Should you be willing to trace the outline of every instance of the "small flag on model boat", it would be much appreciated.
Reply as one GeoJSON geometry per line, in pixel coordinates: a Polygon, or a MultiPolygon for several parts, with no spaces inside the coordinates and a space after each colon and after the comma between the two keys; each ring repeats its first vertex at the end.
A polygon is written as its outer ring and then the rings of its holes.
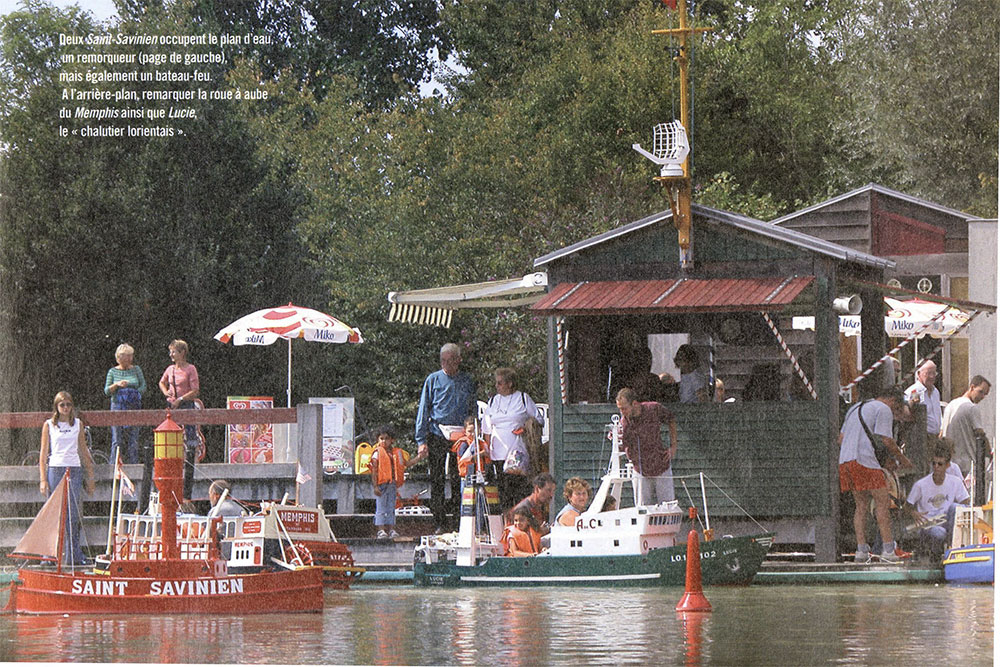
{"type": "Polygon", "coordinates": [[[120,453],[116,461],[115,475],[120,480],[124,493],[130,498],[135,498],[135,488],[134,484],[124,471],[121,464],[120,453]]]}
{"type": "Polygon", "coordinates": [[[298,468],[296,479],[296,483],[301,485],[306,483],[312,479],[311,475],[305,472],[300,462],[298,468]]]}

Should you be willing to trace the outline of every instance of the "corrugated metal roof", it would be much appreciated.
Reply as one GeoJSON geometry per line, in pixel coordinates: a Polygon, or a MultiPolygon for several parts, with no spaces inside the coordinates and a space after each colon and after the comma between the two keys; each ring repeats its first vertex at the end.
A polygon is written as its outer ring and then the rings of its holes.
{"type": "Polygon", "coordinates": [[[607,231],[579,242],[570,245],[547,254],[534,260],[534,267],[537,268],[554,260],[600,244],[618,237],[658,223],[671,218],[673,213],[669,210],[665,210],[616,228],[607,231]]]}
{"type": "Polygon", "coordinates": [[[768,310],[790,304],[813,280],[813,276],[792,276],[786,277],[726,279],[681,279],[561,283],[530,309],[552,315],[630,313],[721,312],[768,310]]]}
{"type": "MultiPolygon", "coordinates": [[[[693,204],[692,213],[711,221],[721,223],[814,252],[842,260],[885,269],[895,268],[895,262],[851,249],[801,232],[733,213],[693,204]]],[[[534,260],[534,268],[539,268],[551,262],[649,226],[668,220],[673,216],[668,209],[552,252],[534,260]]]]}
{"type": "Polygon", "coordinates": [[[912,196],[874,183],[869,184],[819,203],[772,220],[767,224],[780,225],[801,216],[840,202],[868,191],[872,191],[884,196],[891,197],[943,213],[965,221],[979,220],[982,218],[917,197],[912,196]]]}

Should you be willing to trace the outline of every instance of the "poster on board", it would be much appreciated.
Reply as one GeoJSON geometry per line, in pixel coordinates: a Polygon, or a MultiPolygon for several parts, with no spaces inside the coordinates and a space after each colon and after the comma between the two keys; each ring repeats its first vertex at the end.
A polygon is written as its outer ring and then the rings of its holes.
{"type": "Polygon", "coordinates": [[[354,397],[310,397],[309,403],[323,405],[322,462],[324,471],[328,473],[351,473],[353,469],[354,435],[354,397]]]}
{"type": "MultiPolygon", "coordinates": [[[[226,461],[230,463],[274,463],[274,441],[273,426],[269,424],[228,424],[226,434],[226,444],[227,448],[226,461]]],[[[274,407],[273,397],[259,396],[227,396],[227,409],[270,409],[274,407]]]]}

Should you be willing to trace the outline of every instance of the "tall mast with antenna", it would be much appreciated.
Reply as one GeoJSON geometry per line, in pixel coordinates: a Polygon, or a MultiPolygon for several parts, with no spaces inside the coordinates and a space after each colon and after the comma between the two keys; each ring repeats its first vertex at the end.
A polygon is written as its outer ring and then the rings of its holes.
{"type": "MultiPolygon", "coordinates": [[[[666,190],[672,212],[674,224],[678,231],[678,243],[680,251],[680,261],[682,268],[689,268],[693,262],[690,162],[690,154],[686,150],[679,163],[681,174],[668,173],[665,167],[654,180],[661,183],[666,190]]],[[[696,34],[712,30],[708,27],[694,28],[688,26],[687,17],[687,0],[676,0],[665,4],[678,8],[679,28],[652,30],[653,35],[664,35],[675,38],[679,45],[674,59],[678,66],[680,105],[680,124],[684,133],[690,134],[690,128],[688,67],[689,63],[688,48],[689,39],[696,34]]],[[[657,153],[656,142],[657,129],[654,129],[654,153],[657,153]]],[[[688,143],[685,135],[684,144],[688,143]]]]}

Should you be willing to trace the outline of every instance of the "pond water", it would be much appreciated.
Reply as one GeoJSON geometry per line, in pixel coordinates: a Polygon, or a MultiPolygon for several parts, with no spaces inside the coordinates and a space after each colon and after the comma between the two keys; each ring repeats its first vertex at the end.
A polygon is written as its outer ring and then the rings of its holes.
{"type": "Polygon", "coordinates": [[[522,590],[486,589],[452,590],[359,586],[350,591],[327,591],[324,613],[274,616],[150,616],[0,617],[0,660],[60,662],[532,665],[627,664],[800,665],[844,664],[927,665],[931,664],[992,665],[994,604],[993,587],[960,587],[941,585],[839,585],[835,586],[766,586],[706,589],[712,612],[682,616],[673,610],[684,591],[675,588],[638,590],[541,588],[522,590]]]}

